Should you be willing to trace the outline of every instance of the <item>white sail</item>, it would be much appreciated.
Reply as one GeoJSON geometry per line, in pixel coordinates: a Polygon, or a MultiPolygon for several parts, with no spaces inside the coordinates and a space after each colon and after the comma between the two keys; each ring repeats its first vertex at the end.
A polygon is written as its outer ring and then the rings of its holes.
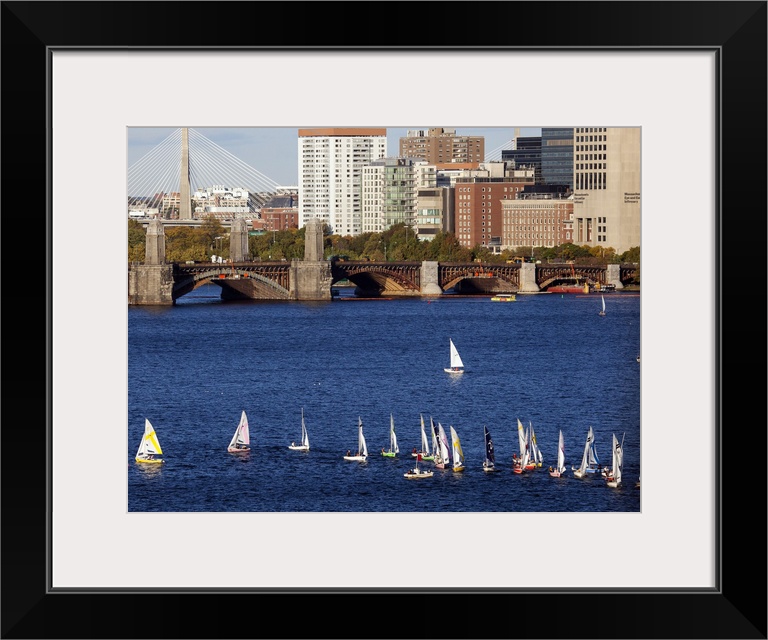
{"type": "Polygon", "coordinates": [[[363,433],[363,426],[361,418],[359,418],[359,435],[358,450],[358,454],[363,456],[367,456],[368,454],[366,443],[363,433]]]}
{"type": "Polygon", "coordinates": [[[560,474],[564,473],[566,469],[565,464],[565,450],[564,439],[563,434],[561,429],[559,435],[558,447],[557,462],[557,470],[560,474]]]}
{"type": "Polygon", "coordinates": [[[588,450],[588,465],[593,466],[598,466],[599,468],[600,463],[598,457],[596,453],[594,442],[594,435],[592,427],[590,425],[588,436],[589,449],[588,450]]]}
{"type": "Polygon", "coordinates": [[[399,453],[394,423],[393,415],[391,414],[390,439],[390,451],[394,453],[399,453]]]}
{"type": "Polygon", "coordinates": [[[421,429],[421,449],[423,454],[429,455],[430,449],[429,444],[426,433],[424,420],[422,415],[420,413],[421,429]]]}
{"type": "Polygon", "coordinates": [[[440,422],[438,422],[438,440],[440,452],[440,457],[442,462],[448,464],[450,461],[450,450],[448,440],[445,431],[440,422]]]}
{"type": "Polygon", "coordinates": [[[293,441],[288,448],[293,450],[300,451],[309,451],[309,442],[308,433],[306,427],[304,415],[304,410],[302,407],[301,412],[301,437],[300,444],[296,445],[293,441]]]}
{"type": "Polygon", "coordinates": [[[303,408],[302,407],[301,430],[301,445],[309,449],[309,441],[308,434],[305,423],[304,414],[303,408]]]}
{"type": "Polygon", "coordinates": [[[578,468],[573,468],[574,476],[581,477],[587,473],[587,469],[594,457],[596,461],[596,457],[594,453],[594,435],[592,427],[590,425],[588,432],[580,465],[578,468]]]}
{"type": "Polygon", "coordinates": [[[161,448],[155,431],[149,420],[145,418],[145,430],[136,455],[136,459],[145,458],[149,455],[162,455],[163,453],[161,448]]]}
{"type": "Polygon", "coordinates": [[[240,421],[232,438],[229,444],[229,449],[244,448],[248,448],[250,443],[249,428],[246,412],[242,410],[240,421]]]}
{"type": "Polygon", "coordinates": [[[464,366],[463,362],[451,338],[450,341],[450,364],[451,368],[463,368],[464,366]]]}
{"type": "Polygon", "coordinates": [[[543,455],[537,441],[531,422],[529,420],[529,434],[530,442],[531,458],[536,464],[540,466],[543,462],[543,455]]]}
{"type": "Polygon", "coordinates": [[[601,293],[602,310],[602,314],[605,315],[605,308],[606,310],[604,297],[601,293]]]}
{"type": "Polygon", "coordinates": [[[618,487],[621,483],[622,477],[623,455],[623,439],[621,444],[613,433],[612,471],[611,474],[612,476],[612,480],[608,482],[609,486],[618,487]]]}
{"type": "Polygon", "coordinates": [[[527,462],[529,457],[528,452],[528,435],[522,424],[518,418],[518,431],[519,453],[520,458],[524,466],[527,462]]]}
{"type": "Polygon", "coordinates": [[[430,421],[432,434],[432,449],[435,463],[438,464],[445,462],[442,456],[442,452],[441,447],[439,441],[439,436],[437,427],[435,427],[434,422],[432,417],[430,417],[430,421]]]}
{"type": "Polygon", "coordinates": [[[458,434],[457,433],[453,426],[450,426],[451,439],[453,464],[454,468],[463,467],[464,465],[464,455],[461,446],[458,434]]]}

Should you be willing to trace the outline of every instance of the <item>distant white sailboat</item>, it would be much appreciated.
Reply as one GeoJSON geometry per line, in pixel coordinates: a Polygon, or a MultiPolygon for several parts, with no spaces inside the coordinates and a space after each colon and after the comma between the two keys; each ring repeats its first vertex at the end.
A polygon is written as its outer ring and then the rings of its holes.
{"type": "Polygon", "coordinates": [[[574,476],[578,478],[584,477],[587,473],[597,473],[600,469],[600,464],[594,446],[594,434],[592,426],[590,426],[588,432],[586,441],[580,466],[572,469],[574,476]]]}
{"type": "Polygon", "coordinates": [[[621,487],[622,479],[623,457],[623,447],[624,435],[620,444],[614,433],[613,435],[613,440],[612,467],[606,474],[606,480],[607,486],[615,488],[621,487]]]}
{"type": "Polygon", "coordinates": [[[565,460],[565,451],[564,440],[562,430],[560,430],[559,435],[557,458],[557,464],[555,468],[550,470],[549,474],[553,477],[562,477],[566,471],[565,460]]]}
{"type": "Polygon", "coordinates": [[[606,314],[606,310],[604,296],[601,294],[602,307],[600,312],[599,313],[600,316],[605,316],[606,314]]]}
{"type": "Polygon", "coordinates": [[[420,456],[420,460],[426,460],[430,461],[434,460],[434,456],[430,452],[429,442],[427,437],[424,418],[422,414],[420,414],[421,436],[421,451],[414,451],[411,456],[416,457],[420,456]]]}
{"type": "Polygon", "coordinates": [[[367,447],[363,432],[363,424],[361,419],[359,416],[358,427],[358,447],[357,452],[353,454],[349,450],[344,457],[345,460],[354,461],[366,461],[368,454],[367,447]]]}
{"type": "Polygon", "coordinates": [[[157,438],[157,435],[152,425],[148,419],[145,419],[145,428],[135,459],[136,463],[143,463],[154,464],[163,463],[164,460],[155,456],[164,454],[157,438]]]}
{"type": "Polygon", "coordinates": [[[382,456],[389,457],[396,457],[396,454],[399,453],[399,449],[396,436],[394,421],[393,415],[391,413],[390,420],[390,441],[389,450],[385,451],[382,447],[382,456]]]}
{"type": "Polygon", "coordinates": [[[231,453],[242,453],[250,451],[250,445],[249,426],[245,411],[242,411],[239,423],[228,446],[227,451],[231,453]]]}
{"type": "Polygon", "coordinates": [[[464,373],[464,364],[451,338],[449,339],[450,353],[450,367],[444,369],[445,372],[456,374],[464,373]]]}
{"type": "Polygon", "coordinates": [[[301,414],[301,437],[300,444],[296,445],[294,441],[289,445],[289,449],[293,450],[304,451],[309,451],[310,447],[309,442],[307,429],[305,424],[304,411],[302,407],[301,414]]]}

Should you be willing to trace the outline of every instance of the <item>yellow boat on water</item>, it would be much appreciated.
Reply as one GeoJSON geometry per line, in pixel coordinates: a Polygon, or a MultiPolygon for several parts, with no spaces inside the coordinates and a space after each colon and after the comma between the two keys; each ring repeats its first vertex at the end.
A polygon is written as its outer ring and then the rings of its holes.
{"type": "Polygon", "coordinates": [[[497,294],[491,298],[491,301],[499,302],[503,302],[516,301],[516,296],[513,294],[497,294]]]}

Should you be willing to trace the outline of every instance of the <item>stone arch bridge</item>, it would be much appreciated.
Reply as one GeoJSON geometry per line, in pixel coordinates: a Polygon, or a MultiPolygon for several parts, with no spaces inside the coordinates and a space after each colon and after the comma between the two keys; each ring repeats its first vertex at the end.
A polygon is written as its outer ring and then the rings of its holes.
{"type": "Polygon", "coordinates": [[[232,229],[230,253],[234,260],[223,264],[215,262],[166,263],[164,257],[164,239],[160,220],[151,222],[147,230],[146,257],[144,263],[129,265],[129,305],[168,305],[202,285],[211,283],[221,287],[223,299],[300,300],[330,300],[333,296],[333,286],[343,280],[355,285],[355,294],[360,297],[435,296],[450,290],[460,294],[533,293],[544,292],[552,286],[577,280],[593,287],[607,285],[620,289],[637,277],[638,266],[613,264],[581,266],[566,264],[542,264],[522,263],[506,264],[439,262],[394,262],[322,260],[322,223],[307,224],[304,259],[287,262],[263,262],[247,260],[247,231],[232,229]]]}

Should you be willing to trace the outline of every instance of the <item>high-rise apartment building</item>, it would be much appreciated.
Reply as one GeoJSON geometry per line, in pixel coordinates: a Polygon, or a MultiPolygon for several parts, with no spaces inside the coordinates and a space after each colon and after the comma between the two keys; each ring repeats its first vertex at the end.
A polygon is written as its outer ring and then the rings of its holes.
{"type": "Polygon", "coordinates": [[[309,219],[319,218],[331,227],[332,233],[340,235],[359,235],[362,231],[362,169],[376,159],[387,157],[386,128],[318,128],[314,129],[298,129],[299,180],[299,226],[303,227],[309,219]]]}
{"type": "Polygon", "coordinates": [[[433,165],[456,162],[461,163],[483,162],[485,151],[484,136],[458,136],[454,128],[431,128],[427,129],[408,130],[406,137],[400,137],[399,157],[421,158],[433,165]]]}
{"type": "Polygon", "coordinates": [[[640,127],[580,127],[574,129],[574,204],[573,243],[579,245],[602,246],[614,248],[618,254],[640,245],[641,174],[640,127]]]}
{"type": "Polygon", "coordinates": [[[411,227],[415,224],[417,211],[419,190],[436,186],[436,167],[418,159],[394,157],[375,160],[362,169],[362,232],[381,232],[401,222],[411,227]]]}

